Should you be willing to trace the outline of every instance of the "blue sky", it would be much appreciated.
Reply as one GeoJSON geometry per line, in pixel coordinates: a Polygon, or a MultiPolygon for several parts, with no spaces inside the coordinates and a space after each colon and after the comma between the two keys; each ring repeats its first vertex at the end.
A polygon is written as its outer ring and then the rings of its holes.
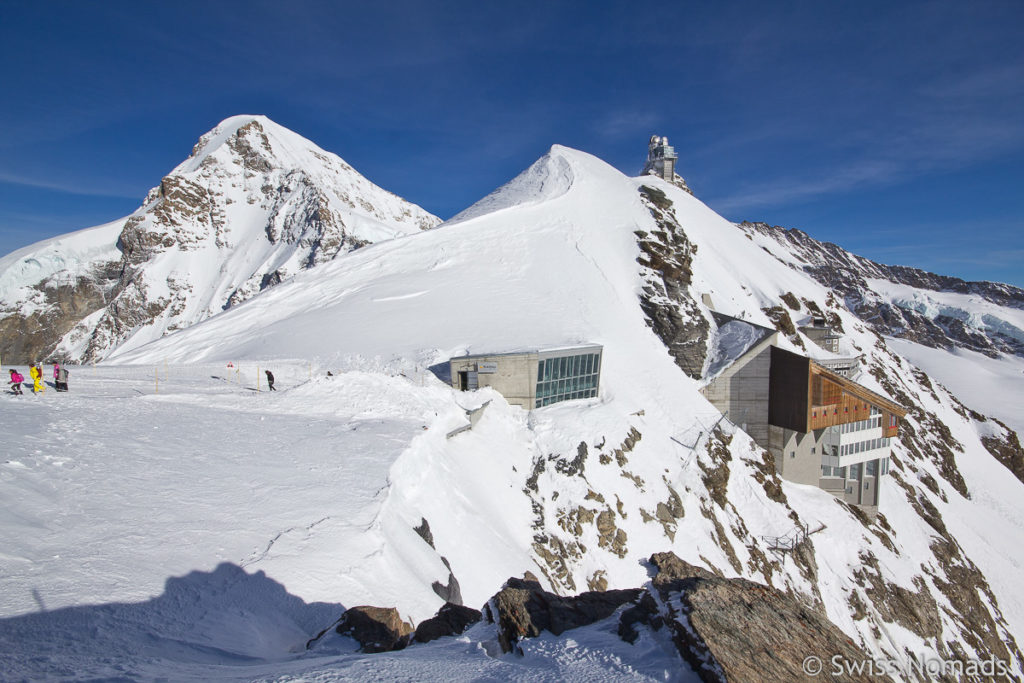
{"type": "Polygon", "coordinates": [[[916,266],[951,276],[1024,283],[1024,2],[556,2],[320,2],[176,2],[4,2],[0,37],[0,252],[129,214],[161,177],[185,158],[200,135],[234,113],[264,114],[344,158],[372,181],[447,218],[510,179],[557,142],[593,153],[630,175],[640,172],[650,134],[667,135],[680,156],[678,169],[702,200],[731,220],[759,220],[799,229],[881,262],[916,266]]]}

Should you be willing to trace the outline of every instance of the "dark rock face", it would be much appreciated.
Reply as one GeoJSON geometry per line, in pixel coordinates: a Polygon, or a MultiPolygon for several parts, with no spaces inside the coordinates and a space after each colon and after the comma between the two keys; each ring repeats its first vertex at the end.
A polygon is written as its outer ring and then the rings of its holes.
{"type": "Polygon", "coordinates": [[[414,638],[416,642],[425,643],[441,637],[457,635],[461,634],[471,625],[480,621],[483,615],[480,611],[467,607],[446,602],[440,609],[435,616],[420,623],[415,630],[414,638]]]}
{"type": "Polygon", "coordinates": [[[656,553],[649,558],[649,562],[656,572],[652,582],[655,587],[659,587],[669,584],[674,581],[695,577],[709,579],[717,578],[715,574],[706,569],[690,564],[671,552],[656,553]]]}
{"type": "Polygon", "coordinates": [[[457,605],[462,605],[463,601],[460,584],[451,569],[449,561],[443,556],[440,557],[441,561],[449,571],[447,584],[443,584],[437,580],[432,583],[432,590],[442,599],[449,603],[453,603],[457,605]]]}
{"type": "Polygon", "coordinates": [[[609,616],[622,605],[637,600],[642,593],[641,589],[583,593],[573,597],[561,597],[543,590],[537,581],[513,578],[508,580],[504,588],[490,600],[487,608],[490,620],[498,623],[498,639],[504,652],[511,652],[520,638],[539,636],[541,631],[546,630],[558,635],[567,630],[596,622],[609,616]]]}
{"type": "Polygon", "coordinates": [[[678,366],[692,378],[701,378],[708,351],[707,344],[711,325],[689,292],[692,275],[691,264],[697,248],[687,238],[676,218],[671,202],[664,193],[656,188],[643,186],[640,193],[659,229],[651,234],[636,232],[641,253],[638,261],[643,268],[642,275],[645,281],[640,302],[649,324],[668,349],[678,366]]]}
{"type": "MultiPolygon", "coordinates": [[[[636,624],[645,623],[654,628],[667,624],[681,655],[705,681],[803,681],[816,680],[803,670],[804,659],[811,656],[820,657],[825,671],[832,674],[830,659],[837,655],[852,663],[870,659],[843,632],[820,613],[804,606],[791,595],[742,579],[726,579],[689,564],[671,553],[659,553],[649,559],[656,573],[652,583],[659,601],[647,597],[622,615],[619,634],[628,639],[636,637],[636,624]]],[[[845,681],[880,681],[889,679],[883,676],[838,675],[827,679],[845,681]]]]}
{"type": "Polygon", "coordinates": [[[352,637],[361,644],[361,651],[368,653],[376,653],[403,649],[408,643],[413,630],[412,626],[402,621],[396,609],[367,606],[358,606],[346,610],[336,628],[337,633],[352,637]]]}
{"type": "Polygon", "coordinates": [[[96,265],[90,274],[76,278],[73,282],[55,284],[43,283],[36,287],[42,298],[43,306],[26,317],[13,311],[6,313],[0,308],[0,356],[10,364],[24,364],[49,359],[63,362],[68,359],[53,352],[58,340],[70,331],[80,319],[104,306],[115,293],[121,267],[118,261],[96,265]]]}
{"type": "MultiPolygon", "coordinates": [[[[457,605],[462,605],[463,603],[460,584],[451,569],[450,562],[443,556],[439,556],[442,562],[448,570],[449,574],[447,584],[443,584],[439,581],[432,582],[432,589],[437,595],[448,603],[453,603],[457,605]]],[[[433,538],[428,521],[424,518],[421,518],[421,524],[413,529],[431,548],[436,550],[433,538]]]]}

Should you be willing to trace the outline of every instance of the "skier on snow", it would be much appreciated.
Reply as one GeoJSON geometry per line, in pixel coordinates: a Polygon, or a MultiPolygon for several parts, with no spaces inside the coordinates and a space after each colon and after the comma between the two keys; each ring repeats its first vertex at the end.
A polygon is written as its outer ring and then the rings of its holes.
{"type": "Polygon", "coordinates": [[[267,379],[269,387],[269,391],[277,391],[274,387],[274,376],[271,371],[267,370],[265,372],[267,379]]]}

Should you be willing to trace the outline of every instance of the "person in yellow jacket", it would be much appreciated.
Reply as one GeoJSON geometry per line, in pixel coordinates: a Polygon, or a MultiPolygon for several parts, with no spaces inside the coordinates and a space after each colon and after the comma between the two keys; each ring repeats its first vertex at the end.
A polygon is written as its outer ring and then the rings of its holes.
{"type": "Polygon", "coordinates": [[[33,381],[33,393],[41,393],[45,391],[45,387],[42,381],[42,373],[41,369],[38,365],[30,366],[30,376],[33,381]]]}

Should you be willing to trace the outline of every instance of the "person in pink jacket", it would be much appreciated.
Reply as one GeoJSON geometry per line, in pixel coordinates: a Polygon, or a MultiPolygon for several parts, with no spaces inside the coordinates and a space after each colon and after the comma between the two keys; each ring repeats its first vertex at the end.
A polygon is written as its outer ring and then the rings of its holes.
{"type": "Polygon", "coordinates": [[[10,369],[10,380],[12,392],[16,395],[22,395],[22,382],[24,382],[24,376],[22,375],[14,369],[10,369]]]}

